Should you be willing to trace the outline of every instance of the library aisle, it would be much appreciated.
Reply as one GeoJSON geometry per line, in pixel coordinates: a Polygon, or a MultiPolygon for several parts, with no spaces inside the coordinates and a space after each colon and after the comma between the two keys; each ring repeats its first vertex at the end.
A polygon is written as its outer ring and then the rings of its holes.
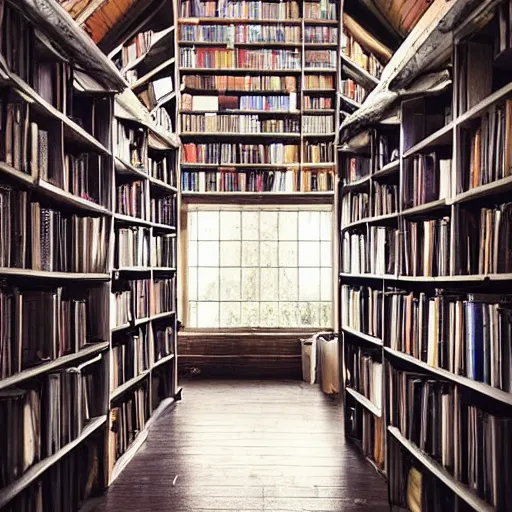
{"type": "Polygon", "coordinates": [[[93,512],[185,512],[215,510],[220,511],[380,511],[389,510],[386,483],[343,436],[340,405],[322,394],[317,387],[296,381],[202,381],[184,382],[184,401],[162,415],[150,430],[147,441],[111,487],[93,512]]]}

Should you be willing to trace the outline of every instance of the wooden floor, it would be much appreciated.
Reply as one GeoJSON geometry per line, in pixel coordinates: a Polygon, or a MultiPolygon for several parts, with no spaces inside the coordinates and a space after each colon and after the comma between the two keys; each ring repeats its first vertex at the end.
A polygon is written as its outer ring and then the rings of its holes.
{"type": "Polygon", "coordinates": [[[282,381],[194,381],[184,383],[183,400],[163,415],[154,425],[145,444],[113,485],[95,512],[122,512],[269,511],[388,511],[386,483],[343,437],[341,407],[325,396],[318,389],[300,382],[282,381]]]}

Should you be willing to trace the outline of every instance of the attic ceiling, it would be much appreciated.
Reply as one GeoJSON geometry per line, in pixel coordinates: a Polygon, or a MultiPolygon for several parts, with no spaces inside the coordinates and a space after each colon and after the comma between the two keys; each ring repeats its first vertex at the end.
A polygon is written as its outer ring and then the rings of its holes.
{"type": "MultiPolygon", "coordinates": [[[[345,10],[354,12],[354,16],[366,28],[374,33],[377,37],[382,36],[382,42],[396,48],[412,29],[429,6],[432,0],[345,0],[345,10]],[[372,19],[368,22],[368,13],[372,19]]],[[[97,44],[102,43],[114,28],[121,32],[123,27],[118,26],[130,18],[133,11],[142,9],[152,2],[145,0],[58,0],[71,15],[86,31],[97,44]]],[[[165,0],[171,2],[174,0],[165,0]]]]}

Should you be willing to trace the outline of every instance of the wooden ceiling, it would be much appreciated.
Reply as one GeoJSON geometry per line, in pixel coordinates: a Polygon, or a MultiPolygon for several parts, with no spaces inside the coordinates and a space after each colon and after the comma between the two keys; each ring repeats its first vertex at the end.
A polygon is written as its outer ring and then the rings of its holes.
{"type": "MultiPolygon", "coordinates": [[[[63,6],[79,24],[83,27],[96,43],[100,43],[111,30],[125,19],[132,7],[138,3],[138,7],[148,3],[147,0],[58,0],[63,6]]],[[[390,26],[402,40],[406,37],[429,6],[432,0],[356,0],[356,4],[362,5],[380,18],[381,23],[390,26]]],[[[351,0],[345,0],[345,4],[350,4],[351,0]]]]}

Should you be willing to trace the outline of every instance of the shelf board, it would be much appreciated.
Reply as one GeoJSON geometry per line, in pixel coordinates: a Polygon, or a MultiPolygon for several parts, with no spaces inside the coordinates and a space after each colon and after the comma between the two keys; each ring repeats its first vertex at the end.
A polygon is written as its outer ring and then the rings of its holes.
{"type": "Polygon", "coordinates": [[[309,163],[306,162],[302,163],[302,168],[305,169],[313,169],[318,168],[316,169],[329,168],[336,167],[336,162],[313,163],[309,163]]]}
{"type": "Polygon", "coordinates": [[[150,317],[146,317],[144,318],[138,319],[131,323],[123,324],[123,325],[111,328],[111,333],[118,332],[124,330],[133,328],[144,324],[149,322],[151,318],[150,317]]]}
{"type": "Polygon", "coordinates": [[[35,185],[36,179],[32,175],[16,169],[10,165],[4,162],[0,162],[0,174],[6,175],[28,185],[35,185]]]}
{"type": "Polygon", "coordinates": [[[316,42],[305,42],[304,45],[306,49],[310,48],[315,49],[337,49],[339,44],[335,43],[321,42],[314,43],[316,42]]]}
{"type": "Polygon", "coordinates": [[[295,138],[300,139],[301,135],[300,133],[271,133],[261,132],[257,133],[229,132],[181,132],[181,138],[214,137],[217,139],[228,138],[254,138],[287,139],[291,139],[295,138]]]}
{"type": "MultiPolygon", "coordinates": [[[[286,110],[266,110],[254,109],[250,110],[240,109],[218,110],[184,110],[182,109],[178,112],[181,114],[194,114],[199,115],[204,114],[231,115],[257,115],[261,114],[268,115],[300,115],[301,111],[299,110],[292,111],[286,110]]],[[[277,91],[271,91],[277,94],[285,94],[285,92],[277,91]]],[[[240,92],[244,92],[251,95],[251,91],[238,91],[240,92]]]]}
{"type": "Polygon", "coordinates": [[[82,432],[78,438],[70,442],[54,454],[42,460],[34,465],[29,469],[18,479],[14,482],[0,490],[0,508],[2,508],[18,495],[26,488],[41,477],[41,475],[78,446],[86,439],[104,425],[107,420],[107,414],[93,419],[83,428],[82,432]]]}
{"type": "Polygon", "coordinates": [[[362,104],[348,97],[341,93],[339,95],[341,100],[345,102],[352,107],[357,110],[357,109],[361,108],[362,104]]]}
{"type": "Polygon", "coordinates": [[[116,213],[114,215],[114,219],[115,221],[124,222],[129,224],[133,224],[146,226],[150,227],[152,226],[152,222],[151,221],[127,215],[116,213]]]}
{"type": "Polygon", "coordinates": [[[116,156],[115,159],[116,171],[118,171],[122,174],[126,174],[136,176],[144,179],[148,177],[148,173],[144,170],[137,168],[119,157],[116,156]]]}
{"type": "Polygon", "coordinates": [[[153,272],[175,272],[177,268],[173,267],[152,267],[153,272]]]}
{"type": "Polygon", "coordinates": [[[109,484],[112,484],[132,459],[147,438],[148,434],[148,430],[145,428],[140,432],[138,433],[123,455],[121,455],[114,465],[110,479],[109,484]]]}
{"type": "Polygon", "coordinates": [[[338,20],[326,19],[321,19],[305,18],[304,20],[304,24],[307,25],[329,25],[338,26],[339,22],[338,20]]]}
{"type": "MultiPolygon", "coordinates": [[[[257,74],[263,74],[267,75],[278,74],[295,74],[300,75],[303,71],[300,69],[284,69],[262,68],[243,68],[239,67],[229,68],[209,68],[187,67],[180,67],[180,73],[189,73],[193,74],[204,73],[217,74],[224,73],[229,75],[234,73],[257,74]]],[[[331,72],[336,72],[336,70],[331,70],[331,72]]]]}
{"type": "Polygon", "coordinates": [[[150,267],[139,267],[135,266],[133,267],[123,267],[111,270],[113,271],[111,272],[149,272],[153,269],[150,267]]]}
{"type": "Polygon", "coordinates": [[[383,346],[383,342],[380,338],[369,335],[347,326],[343,326],[342,331],[346,333],[357,337],[368,342],[378,346],[383,346]]]}
{"type": "Polygon", "coordinates": [[[331,132],[329,133],[303,133],[303,138],[333,138],[337,135],[336,134],[335,132],[331,132]]]}
{"type": "Polygon", "coordinates": [[[400,215],[406,216],[421,215],[433,212],[444,208],[448,206],[446,199],[441,199],[434,201],[403,210],[400,215]]]}
{"type": "MultiPolygon", "coordinates": [[[[266,41],[264,42],[234,42],[232,47],[245,47],[264,48],[268,47],[273,48],[290,48],[302,47],[302,42],[282,42],[278,41],[274,42],[266,41]]],[[[205,41],[180,41],[177,43],[181,46],[188,46],[219,47],[228,46],[228,41],[217,42],[205,41]]]]}
{"type": "Polygon", "coordinates": [[[64,280],[99,281],[106,281],[110,280],[110,274],[106,273],[87,273],[65,272],[58,272],[27,269],[15,268],[0,267],[0,276],[14,276],[22,278],[47,279],[60,280],[66,279],[64,280]]]}
{"type": "Polygon", "coordinates": [[[151,81],[151,79],[158,75],[161,72],[175,63],[175,59],[176,58],[172,57],[153,69],[148,73],[140,78],[130,85],[130,90],[134,91],[138,89],[147,83],[151,81]]]}
{"type": "Polygon", "coordinates": [[[400,159],[396,159],[372,174],[372,178],[379,178],[391,175],[392,174],[399,171],[400,167],[400,159]]]}
{"type": "Polygon", "coordinates": [[[512,394],[484,383],[482,383],[466,377],[457,375],[447,370],[431,366],[424,362],[412,356],[385,346],[385,352],[425,370],[464,387],[478,392],[487,397],[508,405],[512,405],[512,394]]]}
{"type": "Polygon", "coordinates": [[[179,18],[179,24],[192,24],[196,25],[211,24],[268,24],[298,25],[302,24],[302,18],[278,19],[271,19],[231,18],[205,17],[194,17],[192,18],[179,18]]]}
{"type": "Polygon", "coordinates": [[[306,93],[327,93],[332,94],[336,92],[336,89],[332,88],[310,88],[308,89],[303,89],[303,92],[306,93]]]}
{"type": "MultiPolygon", "coordinates": [[[[206,95],[221,95],[227,93],[233,95],[233,94],[242,95],[286,95],[290,93],[285,90],[256,90],[252,91],[250,90],[228,89],[224,91],[220,91],[217,89],[201,89],[185,87],[181,92],[186,93],[206,95]]],[[[311,90],[311,92],[326,92],[323,90],[311,90]]],[[[262,111],[258,110],[254,113],[263,113],[268,111],[262,111]]],[[[183,113],[194,113],[191,111],[183,111],[183,113]]],[[[331,91],[334,92],[334,90],[327,90],[327,92],[331,91]]],[[[240,113],[246,112],[248,111],[240,111],[240,113]]],[[[228,113],[231,111],[226,111],[224,112],[228,113]]],[[[213,112],[219,112],[218,110],[213,112]]]]}
{"type": "Polygon", "coordinates": [[[68,205],[92,212],[110,216],[112,212],[106,208],[91,201],[77,196],[41,179],[36,181],[38,189],[48,196],[55,200],[58,200],[68,205]]]}
{"type": "Polygon", "coordinates": [[[457,480],[442,466],[427,454],[421,450],[413,443],[404,437],[396,427],[389,426],[388,431],[401,445],[434,475],[456,494],[460,498],[468,504],[475,510],[483,512],[493,512],[494,508],[480,498],[471,490],[465,485],[457,480]]]}
{"type": "Polygon", "coordinates": [[[155,314],[150,317],[150,320],[153,321],[159,320],[165,318],[170,317],[176,314],[176,313],[173,309],[172,311],[164,312],[155,314]]]}
{"type": "Polygon", "coordinates": [[[244,197],[260,197],[265,196],[269,197],[276,196],[284,196],[292,198],[296,196],[300,197],[309,196],[316,196],[327,197],[334,196],[334,191],[320,192],[284,192],[278,191],[280,192],[182,192],[181,196],[188,197],[201,197],[201,198],[226,196],[237,197],[235,196],[244,197]]]}
{"type": "Polygon", "coordinates": [[[361,225],[368,224],[373,224],[388,220],[398,219],[399,215],[396,211],[395,213],[371,217],[369,217],[355,221],[345,225],[342,225],[341,228],[342,231],[361,225]]]}
{"type": "Polygon", "coordinates": [[[342,193],[346,190],[351,190],[358,187],[368,184],[370,182],[371,176],[370,174],[367,175],[355,181],[344,184],[342,188],[342,193]]]}
{"type": "Polygon", "coordinates": [[[174,353],[164,357],[153,363],[152,370],[174,359],[175,357],[174,353]]]}
{"type": "Polygon", "coordinates": [[[407,158],[417,153],[420,153],[433,147],[451,145],[453,142],[453,133],[454,123],[452,122],[444,126],[421,141],[414,145],[403,154],[403,158],[407,158]]]}
{"type": "Polygon", "coordinates": [[[41,114],[58,120],[62,122],[64,126],[64,137],[87,146],[92,150],[101,154],[110,155],[110,151],[84,129],[61,112],[45,100],[32,88],[14,73],[10,72],[9,77],[12,83],[22,94],[25,101],[30,104],[31,108],[37,109],[41,114]]]}
{"type": "Polygon", "coordinates": [[[151,185],[153,185],[169,191],[170,192],[177,193],[178,191],[177,187],[168,184],[156,178],[149,176],[148,178],[151,185]]]}
{"type": "Polygon", "coordinates": [[[152,221],[151,226],[156,229],[169,231],[176,232],[176,226],[172,226],[170,225],[153,222],[152,221]]]}
{"type": "Polygon", "coordinates": [[[142,372],[142,373],[119,386],[114,390],[112,392],[110,396],[111,402],[141,382],[150,374],[150,370],[146,370],[142,372]]]}
{"type": "Polygon", "coordinates": [[[329,68],[319,68],[305,67],[304,69],[304,73],[315,74],[317,73],[322,74],[333,73],[337,73],[337,69],[328,67],[329,68]]]}
{"type": "Polygon", "coordinates": [[[348,74],[353,75],[357,82],[366,89],[371,91],[381,82],[366,70],[360,66],[355,62],[344,54],[340,52],[340,57],[342,64],[346,66],[348,70],[348,74]]]}
{"type": "Polygon", "coordinates": [[[317,113],[318,115],[325,114],[335,114],[335,109],[303,109],[302,112],[304,114],[316,115],[317,113]]]}
{"type": "Polygon", "coordinates": [[[363,395],[358,392],[352,388],[346,387],[346,392],[349,394],[362,405],[373,414],[378,417],[382,417],[382,412],[381,408],[379,408],[363,395]]]}
{"type": "Polygon", "coordinates": [[[457,283],[493,281],[505,281],[512,280],[512,273],[494,274],[470,275],[431,276],[407,276],[387,275],[365,274],[357,274],[342,272],[340,272],[340,277],[352,278],[373,279],[408,282],[435,283],[457,283]]]}
{"type": "MultiPolygon", "coordinates": [[[[182,169],[205,169],[228,168],[255,169],[274,169],[293,168],[297,168],[301,165],[299,163],[283,164],[229,164],[195,163],[182,163],[181,166],[182,169]]],[[[325,164],[326,167],[330,164],[325,164]]]]}
{"type": "Polygon", "coordinates": [[[109,348],[110,344],[107,340],[107,342],[99,342],[86,347],[76,353],[65,355],[56,359],[55,360],[43,363],[35,367],[28,369],[9,377],[0,380],[0,390],[11,387],[42,374],[55,370],[87,357],[95,355],[109,348]]]}
{"type": "Polygon", "coordinates": [[[384,275],[365,273],[361,273],[357,274],[348,272],[340,272],[340,277],[349,278],[365,279],[382,280],[391,280],[396,281],[400,279],[395,275],[394,275],[382,274],[384,275]]]}
{"type": "Polygon", "coordinates": [[[509,191],[512,187],[512,175],[499,180],[477,187],[461,193],[452,198],[450,202],[454,204],[467,202],[476,199],[493,194],[498,194],[509,191]]]}
{"type": "Polygon", "coordinates": [[[460,125],[465,124],[469,121],[478,117],[493,105],[503,100],[512,93],[512,81],[506,85],[488,96],[482,100],[456,119],[455,124],[460,125]]]}

